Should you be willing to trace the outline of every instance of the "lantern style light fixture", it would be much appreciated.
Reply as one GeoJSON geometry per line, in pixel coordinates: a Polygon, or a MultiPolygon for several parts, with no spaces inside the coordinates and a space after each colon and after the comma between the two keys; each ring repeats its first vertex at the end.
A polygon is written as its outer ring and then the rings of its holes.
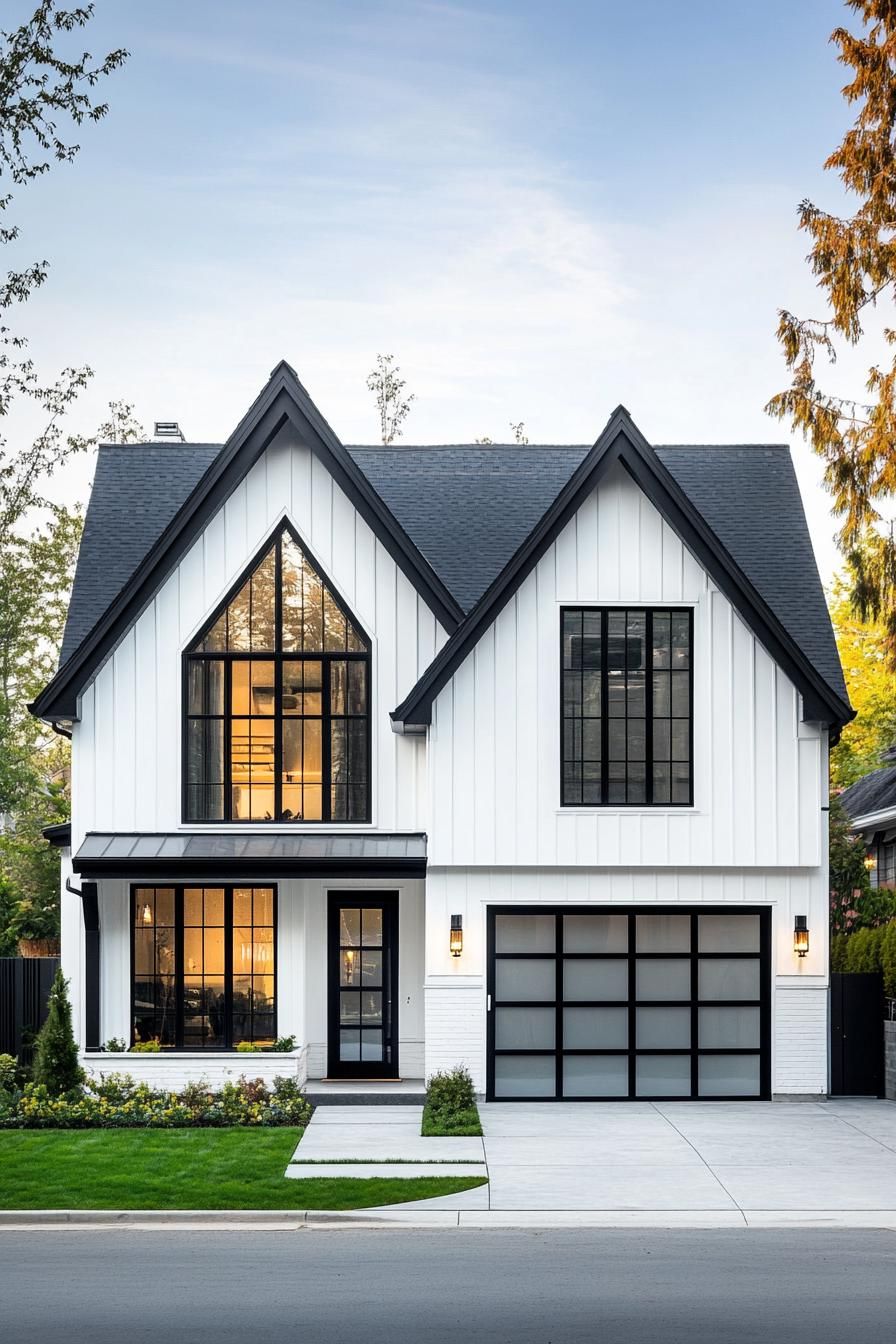
{"type": "Polygon", "coordinates": [[[449,945],[450,952],[453,957],[460,957],[463,950],[463,920],[461,914],[455,914],[451,916],[450,936],[449,945]]]}
{"type": "Polygon", "coordinates": [[[877,861],[876,857],[873,853],[869,852],[864,859],[864,867],[870,872],[874,870],[877,866],[877,861]]]}
{"type": "Polygon", "coordinates": [[[142,919],[144,924],[148,924],[152,923],[152,909],[148,903],[144,903],[142,911],[142,919]]]}
{"type": "Polygon", "coordinates": [[[809,948],[809,933],[807,925],[807,917],[804,915],[796,915],[794,925],[794,951],[798,957],[802,958],[807,955],[809,948]]]}

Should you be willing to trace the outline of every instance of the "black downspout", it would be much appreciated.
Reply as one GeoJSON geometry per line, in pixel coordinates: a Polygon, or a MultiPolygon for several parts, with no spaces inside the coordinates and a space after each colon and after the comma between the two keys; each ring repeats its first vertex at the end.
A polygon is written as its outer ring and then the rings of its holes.
{"type": "Polygon", "coordinates": [[[85,935],[85,1050],[99,1050],[101,1045],[100,1036],[100,928],[98,904],[98,890],[96,882],[83,882],[81,889],[85,935]]]}

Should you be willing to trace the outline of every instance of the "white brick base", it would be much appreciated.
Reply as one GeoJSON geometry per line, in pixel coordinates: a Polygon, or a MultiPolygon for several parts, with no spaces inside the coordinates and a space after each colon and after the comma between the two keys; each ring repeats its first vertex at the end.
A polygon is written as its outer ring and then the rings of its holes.
{"type": "Polygon", "coordinates": [[[485,1065],[485,1006],[484,987],[478,979],[474,984],[462,985],[453,980],[445,984],[428,984],[424,987],[425,1005],[425,1075],[428,1079],[435,1072],[463,1064],[469,1068],[477,1093],[484,1093],[486,1084],[485,1065]]]}
{"type": "Polygon", "coordinates": [[[90,1075],[124,1073],[154,1088],[177,1091],[189,1082],[204,1080],[215,1090],[244,1076],[251,1079],[262,1078],[269,1087],[276,1077],[292,1077],[304,1081],[304,1051],[291,1053],[260,1052],[256,1053],[229,1052],[225,1053],[205,1052],[114,1053],[110,1052],[82,1054],[79,1061],[90,1075]]]}
{"type": "Polygon", "coordinates": [[[774,990],[774,1019],[773,1094],[824,1095],[828,1093],[828,991],[826,987],[810,988],[806,986],[787,987],[779,985],[774,990]]]}

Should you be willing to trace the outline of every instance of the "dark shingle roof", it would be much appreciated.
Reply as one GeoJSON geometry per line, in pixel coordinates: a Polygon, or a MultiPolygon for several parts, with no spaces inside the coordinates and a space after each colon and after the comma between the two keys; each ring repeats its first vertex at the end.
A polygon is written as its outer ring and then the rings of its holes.
{"type": "Polygon", "coordinates": [[[100,445],[60,655],[60,665],[68,660],[136,570],[142,560],[218,454],[220,444],[150,444],[100,445]]]}
{"type": "MultiPolygon", "coordinates": [[[[590,445],[540,446],[511,444],[347,448],[383,500],[464,610],[468,612],[523,542],[590,449],[590,445]]],[[[786,446],[674,446],[656,447],[658,456],[828,685],[845,700],[846,691],[791,458],[786,446]]],[[[217,444],[103,446],[100,450],[60,661],[68,659],[130,577],[220,450],[217,444]]]]}
{"type": "Polygon", "coordinates": [[[851,818],[855,818],[886,810],[896,810],[896,766],[888,766],[865,776],[840,794],[840,801],[851,818]]]}

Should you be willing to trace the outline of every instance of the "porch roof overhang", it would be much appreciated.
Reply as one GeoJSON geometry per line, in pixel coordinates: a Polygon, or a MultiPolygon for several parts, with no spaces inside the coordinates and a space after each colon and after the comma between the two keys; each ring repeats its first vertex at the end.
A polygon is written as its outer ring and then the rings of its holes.
{"type": "Polygon", "coordinates": [[[391,834],[378,833],[294,834],[181,832],[167,833],[109,833],[89,832],[71,862],[75,872],[86,878],[122,878],[147,881],[153,879],[246,880],[277,877],[423,877],[426,870],[426,835],[421,833],[391,834]]]}

